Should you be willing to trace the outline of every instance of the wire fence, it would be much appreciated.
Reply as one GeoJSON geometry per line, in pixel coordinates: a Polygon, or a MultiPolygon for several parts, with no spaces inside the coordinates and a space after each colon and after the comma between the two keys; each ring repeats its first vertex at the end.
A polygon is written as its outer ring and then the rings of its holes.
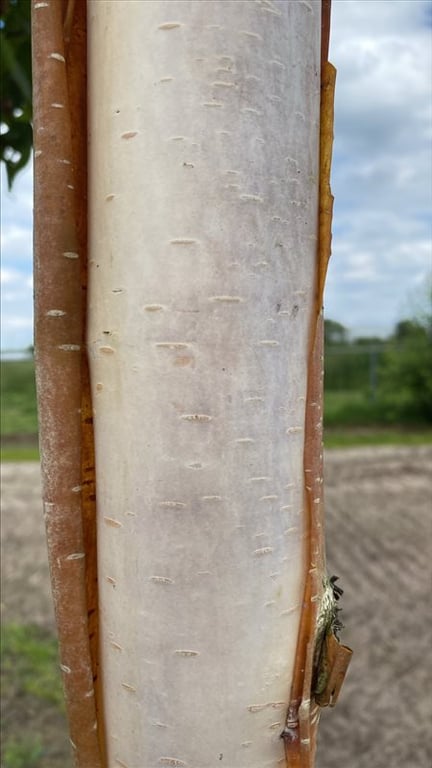
{"type": "Polygon", "coordinates": [[[431,369],[432,353],[432,347],[426,337],[420,341],[412,340],[402,342],[398,341],[391,341],[368,345],[360,344],[327,345],[325,352],[324,362],[325,376],[325,389],[329,391],[368,391],[372,400],[376,398],[377,393],[382,383],[389,380],[389,374],[393,374],[395,389],[402,384],[402,378],[406,379],[406,371],[410,371],[410,378],[418,378],[427,374],[427,369],[431,369]]]}
{"type": "Polygon", "coordinates": [[[326,349],[324,361],[324,383],[327,391],[368,391],[372,401],[376,399],[381,373],[385,365],[386,356],[389,351],[395,351],[395,346],[388,344],[355,347],[350,345],[339,347],[330,347],[326,349]]]}
{"type": "MultiPolygon", "coordinates": [[[[325,389],[329,391],[368,391],[372,400],[376,398],[377,391],[384,372],[389,354],[396,358],[406,355],[406,345],[401,345],[394,342],[384,342],[379,344],[361,344],[349,343],[337,345],[327,345],[325,352],[324,364],[325,374],[325,389]]],[[[32,360],[35,352],[31,346],[24,349],[5,349],[0,351],[0,361],[32,360]]],[[[410,351],[413,357],[416,353],[416,344],[410,344],[410,351]]]]}
{"type": "MultiPolygon", "coordinates": [[[[326,426],[351,425],[419,423],[432,424],[432,348],[428,337],[424,336],[422,341],[412,339],[400,341],[392,340],[368,344],[353,342],[327,344],[324,359],[324,387],[325,403],[324,417],[326,426]]],[[[31,400],[35,408],[33,357],[33,347],[24,349],[8,349],[1,352],[2,370],[1,382],[2,396],[13,399],[19,397],[19,393],[25,392],[26,403],[31,400]]]]}

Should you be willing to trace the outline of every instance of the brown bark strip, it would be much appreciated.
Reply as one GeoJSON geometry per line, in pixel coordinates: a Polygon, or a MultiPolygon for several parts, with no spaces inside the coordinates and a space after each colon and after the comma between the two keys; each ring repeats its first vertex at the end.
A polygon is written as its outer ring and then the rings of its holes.
{"type": "Polygon", "coordinates": [[[94,447],[93,417],[88,360],[85,342],[87,306],[87,159],[87,66],[86,62],[87,46],[86,26],[87,22],[87,0],[68,0],[64,20],[64,34],[66,46],[66,66],[69,96],[72,144],[75,179],[75,220],[81,258],[81,303],[83,338],[81,361],[81,482],[82,486],[81,505],[84,550],[85,554],[88,628],[92,671],[95,688],[99,744],[105,765],[103,706],[98,652],[99,644],[99,625],[96,524],[96,481],[94,447]]]}
{"type": "Polygon", "coordinates": [[[321,5],[321,70],[323,71],[325,65],[328,61],[331,17],[331,0],[322,0],[321,5]]]}
{"type": "Polygon", "coordinates": [[[312,320],[308,372],[306,407],[304,462],[305,484],[305,506],[306,559],[307,567],[303,607],[300,624],[292,689],[286,724],[283,735],[287,768],[313,768],[315,761],[316,743],[320,709],[313,699],[312,690],[313,660],[316,637],[317,616],[323,591],[323,577],[326,571],[324,528],[322,428],[323,388],[323,318],[322,311],[324,284],[331,251],[331,233],[333,202],[330,186],[330,178],[333,138],[335,69],[327,60],[329,41],[331,0],[322,0],[321,65],[320,150],[319,207],[315,310],[312,320]]]}
{"type": "Polygon", "coordinates": [[[322,70],[321,87],[320,136],[320,174],[319,197],[319,211],[318,282],[317,313],[321,313],[323,302],[323,297],[326,274],[331,251],[333,206],[334,198],[331,192],[330,182],[333,143],[334,111],[334,99],[336,76],[336,69],[330,62],[326,62],[322,70]]]}
{"type": "Polygon", "coordinates": [[[96,616],[94,557],[94,511],[89,503],[89,496],[94,497],[94,474],[87,470],[92,464],[91,448],[92,438],[87,434],[82,447],[82,408],[88,417],[83,341],[83,317],[84,307],[82,283],[85,270],[86,217],[85,204],[86,173],[85,168],[85,1],[77,0],[74,15],[65,0],[32,0],[33,75],[34,83],[35,204],[34,225],[35,275],[35,348],[44,507],[52,584],[66,702],[76,763],[81,768],[98,768],[102,765],[99,744],[87,613],[90,606],[96,616]],[[65,16],[69,29],[70,43],[65,47],[63,27],[65,16]]]}
{"type": "Polygon", "coordinates": [[[313,768],[315,760],[317,730],[319,718],[319,708],[313,700],[311,691],[317,615],[323,590],[322,582],[325,571],[324,517],[323,508],[323,487],[321,481],[323,475],[322,454],[322,390],[323,376],[322,372],[323,334],[322,313],[315,320],[313,344],[309,366],[305,432],[304,468],[305,476],[305,499],[306,557],[307,569],[302,611],[297,648],[293,683],[286,727],[283,734],[287,764],[288,768],[313,768]]]}

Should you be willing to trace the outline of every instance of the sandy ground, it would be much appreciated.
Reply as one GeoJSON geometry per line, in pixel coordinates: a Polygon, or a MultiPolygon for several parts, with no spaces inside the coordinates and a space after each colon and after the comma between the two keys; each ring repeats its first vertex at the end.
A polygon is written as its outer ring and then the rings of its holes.
{"type": "MultiPolygon", "coordinates": [[[[339,575],[344,590],[342,618],[346,626],[341,639],[356,651],[337,708],[322,713],[317,768],[431,768],[432,759],[432,446],[415,448],[383,448],[330,451],[326,454],[326,498],[329,572],[339,575]]],[[[2,605],[3,621],[40,624],[49,628],[54,628],[40,497],[39,468],[34,464],[4,464],[2,468],[2,582],[3,586],[2,605]]],[[[67,755],[67,734],[61,734],[67,755]]]]}

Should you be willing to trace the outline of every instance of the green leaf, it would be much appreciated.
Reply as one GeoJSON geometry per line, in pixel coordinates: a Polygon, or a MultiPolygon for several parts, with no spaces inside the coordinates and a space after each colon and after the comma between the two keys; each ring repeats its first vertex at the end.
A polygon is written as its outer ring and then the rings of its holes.
{"type": "Polygon", "coordinates": [[[0,141],[0,160],[5,163],[9,189],[16,175],[29,161],[32,145],[32,129],[31,124],[32,112],[30,15],[30,0],[1,0],[0,9],[0,80],[1,84],[0,115],[1,130],[0,141]]]}

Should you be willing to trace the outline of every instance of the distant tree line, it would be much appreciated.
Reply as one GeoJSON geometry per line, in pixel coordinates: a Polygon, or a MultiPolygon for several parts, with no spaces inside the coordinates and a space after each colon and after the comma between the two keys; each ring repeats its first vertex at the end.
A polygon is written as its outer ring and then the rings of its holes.
{"type": "Polygon", "coordinates": [[[376,336],[355,338],[351,340],[348,328],[330,319],[325,320],[325,390],[330,391],[356,391],[364,393],[368,397],[382,422],[432,422],[432,311],[419,318],[403,319],[396,324],[392,333],[385,339],[376,336]]]}

